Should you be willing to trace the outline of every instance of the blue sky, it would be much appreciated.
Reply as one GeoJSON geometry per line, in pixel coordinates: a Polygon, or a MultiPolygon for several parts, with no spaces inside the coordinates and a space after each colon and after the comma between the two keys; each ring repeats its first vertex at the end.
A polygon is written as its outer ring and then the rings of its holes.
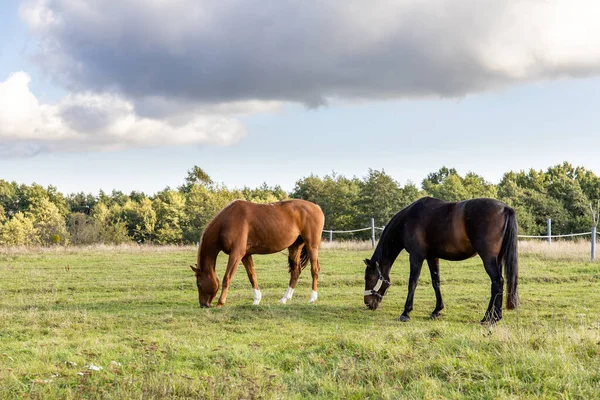
{"type": "MultiPolygon", "coordinates": [[[[0,5],[0,83],[6,82],[4,92],[0,86],[0,104],[5,104],[5,132],[0,126],[0,179],[57,186],[62,192],[141,191],[151,194],[168,186],[177,187],[194,164],[203,168],[214,180],[231,187],[278,185],[289,191],[302,176],[335,173],[363,177],[369,168],[383,169],[401,183],[417,182],[444,165],[465,173],[472,170],[495,184],[507,170],[543,169],[566,160],[600,173],[600,118],[596,108],[600,101],[600,62],[587,54],[600,43],[589,29],[585,36],[577,33],[599,11],[575,0],[570,7],[582,7],[582,12],[548,27],[569,36],[570,43],[554,42],[556,35],[522,37],[522,43],[505,45],[521,19],[496,21],[498,28],[482,33],[480,24],[473,22],[473,35],[465,41],[464,13],[431,22],[437,14],[426,9],[394,8],[397,20],[381,20],[381,31],[367,26],[359,39],[340,42],[339,38],[362,21],[342,7],[331,15],[321,37],[312,38],[310,28],[321,22],[309,11],[319,3],[306,2],[301,11],[265,7],[261,21],[278,20],[288,14],[297,16],[293,23],[269,26],[272,32],[256,31],[239,10],[200,8],[192,2],[177,2],[188,10],[167,9],[174,21],[153,38],[147,38],[148,29],[165,10],[138,10],[120,1],[105,16],[101,2],[92,1],[84,15],[74,0],[20,2],[5,0],[0,5]],[[421,24],[406,22],[399,31],[394,23],[407,15],[421,15],[421,24]],[[239,22],[239,32],[220,31],[220,20],[239,22]],[[432,36],[443,30],[437,40],[448,44],[432,50],[432,36]],[[198,17],[187,22],[177,18],[183,14],[198,17]],[[424,41],[407,42],[406,37],[425,37],[424,41]],[[435,30],[419,30],[430,21],[435,30]],[[479,37],[487,42],[484,50],[479,50],[479,37]],[[358,42],[372,34],[368,44],[358,42]]],[[[525,27],[548,24],[547,16],[556,10],[537,10],[541,19],[521,23],[525,27]]],[[[374,2],[369,15],[379,20],[385,12],[385,2],[374,2]]],[[[458,1],[471,13],[473,3],[458,1]]],[[[509,8],[498,15],[515,15],[509,8]]]]}

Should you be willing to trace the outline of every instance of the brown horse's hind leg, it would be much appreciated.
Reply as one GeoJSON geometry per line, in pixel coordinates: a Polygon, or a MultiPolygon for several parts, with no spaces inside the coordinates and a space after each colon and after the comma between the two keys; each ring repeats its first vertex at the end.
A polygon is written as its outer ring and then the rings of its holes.
{"type": "Polygon", "coordinates": [[[217,303],[217,307],[221,307],[225,304],[228,290],[228,288],[242,258],[242,255],[236,255],[234,252],[230,253],[226,270],[223,280],[221,294],[217,303]]]}
{"type": "Polygon", "coordinates": [[[278,302],[285,304],[287,301],[292,299],[295,288],[301,272],[301,266],[300,261],[301,251],[304,244],[296,242],[291,246],[289,248],[289,253],[288,260],[289,258],[290,280],[289,285],[287,290],[283,297],[278,302]]]}
{"type": "Polygon", "coordinates": [[[311,265],[312,285],[312,290],[310,298],[309,303],[313,303],[317,301],[318,297],[318,279],[320,270],[320,266],[318,258],[318,247],[308,246],[307,247],[311,265]]]}
{"type": "Polygon", "coordinates": [[[253,304],[258,305],[262,298],[262,294],[259,288],[257,281],[256,274],[254,270],[254,265],[253,260],[251,255],[247,255],[242,258],[242,262],[245,267],[248,277],[253,289],[254,293],[254,299],[253,304]]]}
{"type": "Polygon", "coordinates": [[[427,260],[430,271],[431,278],[432,282],[432,286],[434,290],[436,298],[436,306],[434,310],[431,315],[431,318],[437,318],[440,316],[440,312],[444,307],[440,287],[439,262],[439,258],[431,258],[427,260]]]}

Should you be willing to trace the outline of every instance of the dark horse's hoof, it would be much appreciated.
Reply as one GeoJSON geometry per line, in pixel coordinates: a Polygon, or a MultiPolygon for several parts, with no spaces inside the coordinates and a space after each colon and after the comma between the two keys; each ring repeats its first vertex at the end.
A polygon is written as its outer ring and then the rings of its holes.
{"type": "Polygon", "coordinates": [[[502,319],[502,314],[501,312],[493,311],[486,311],[484,317],[480,322],[480,324],[485,325],[493,325],[502,319]]]}
{"type": "Polygon", "coordinates": [[[430,319],[434,320],[439,318],[443,315],[441,313],[437,312],[430,314],[430,319]]]}
{"type": "Polygon", "coordinates": [[[398,319],[398,321],[404,322],[408,322],[410,319],[410,317],[403,315],[401,315],[398,319]]]}

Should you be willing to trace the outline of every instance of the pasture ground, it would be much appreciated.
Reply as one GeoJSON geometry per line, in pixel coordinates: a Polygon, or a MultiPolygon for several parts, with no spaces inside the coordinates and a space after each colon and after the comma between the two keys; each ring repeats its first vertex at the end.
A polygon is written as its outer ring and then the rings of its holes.
{"type": "MultiPolygon", "coordinates": [[[[435,302],[426,265],[417,290],[411,322],[396,322],[405,300],[408,271],[407,256],[403,252],[391,271],[392,286],[379,310],[371,312],[362,303],[364,265],[362,259],[370,256],[371,250],[322,248],[319,300],[315,305],[307,304],[310,293],[310,270],[304,270],[292,301],[285,305],[277,304],[289,283],[285,255],[255,256],[256,270],[264,301],[258,306],[252,306],[252,292],[242,265],[237,272],[224,309],[199,309],[193,272],[187,266],[195,261],[195,248],[119,248],[0,250],[0,398],[68,399],[195,398],[458,398],[597,398],[600,388],[600,264],[587,261],[586,246],[580,256],[555,251],[547,254],[542,246],[523,245],[520,257],[520,308],[504,312],[504,319],[494,327],[483,327],[479,323],[489,299],[490,282],[478,257],[462,262],[441,262],[442,291],[446,307],[440,320],[428,320],[435,302]]],[[[226,260],[222,254],[216,271],[222,277],[226,260]]]]}

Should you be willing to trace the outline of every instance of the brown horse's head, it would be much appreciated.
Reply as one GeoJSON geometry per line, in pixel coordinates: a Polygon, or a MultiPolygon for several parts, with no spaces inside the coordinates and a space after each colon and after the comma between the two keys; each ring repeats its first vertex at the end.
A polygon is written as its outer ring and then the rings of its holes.
{"type": "Polygon", "coordinates": [[[211,304],[218,291],[219,287],[219,282],[214,271],[208,268],[209,272],[205,272],[201,269],[190,265],[191,268],[194,272],[196,277],[198,292],[200,307],[204,308],[207,307],[211,307],[211,304]]]}
{"type": "Polygon", "coordinates": [[[365,281],[364,302],[367,307],[372,310],[377,309],[391,284],[388,278],[384,277],[382,273],[378,262],[366,259],[364,261],[366,265],[365,274],[365,281]]]}

